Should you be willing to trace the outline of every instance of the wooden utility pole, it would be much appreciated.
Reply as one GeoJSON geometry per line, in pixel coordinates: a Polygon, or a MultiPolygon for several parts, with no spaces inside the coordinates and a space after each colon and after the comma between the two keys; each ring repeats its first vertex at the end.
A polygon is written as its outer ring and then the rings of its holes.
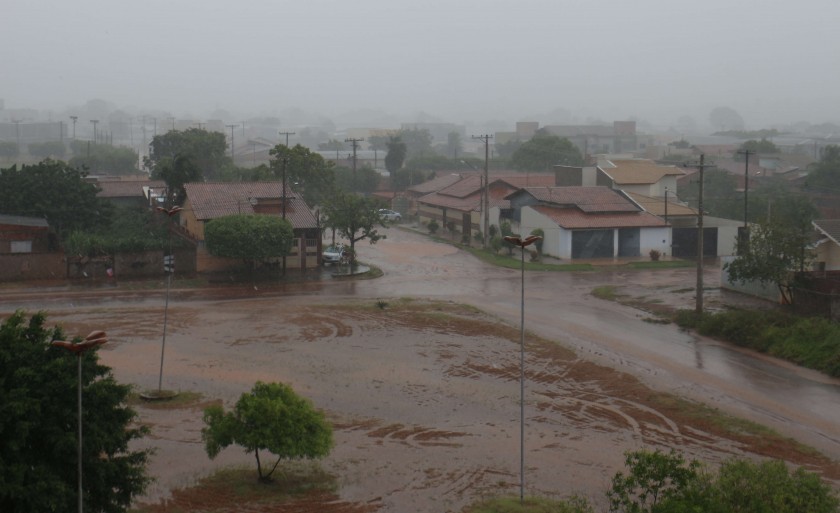
{"type": "Polygon", "coordinates": [[[473,139],[483,140],[485,147],[484,183],[482,189],[482,200],[483,228],[482,235],[483,249],[487,249],[489,245],[489,160],[489,140],[493,138],[493,136],[489,134],[483,134],[485,135],[472,136],[473,139]]]}
{"type": "Polygon", "coordinates": [[[757,152],[747,149],[740,151],[737,153],[745,155],[744,194],[744,224],[738,240],[739,244],[739,255],[745,253],[747,249],[747,245],[749,241],[748,214],[748,201],[749,179],[749,161],[750,155],[753,155],[757,152]]]}
{"type": "Polygon", "coordinates": [[[696,307],[695,309],[697,314],[702,314],[704,309],[703,301],[704,291],[703,268],[704,246],[704,214],[703,209],[704,187],[704,169],[707,167],[714,167],[714,165],[706,165],[704,162],[704,154],[701,154],[699,164],[688,164],[687,167],[696,167],[699,171],[698,215],[697,258],[696,295],[696,307]]]}
{"type": "Polygon", "coordinates": [[[358,142],[364,141],[364,138],[348,138],[343,142],[351,142],[353,150],[352,166],[353,174],[353,192],[357,192],[357,180],[356,176],[357,164],[357,152],[358,142]]]}
{"type": "Polygon", "coordinates": [[[279,135],[284,136],[285,136],[285,145],[288,149],[289,143],[289,136],[292,135],[296,135],[296,133],[295,132],[291,132],[285,131],[287,132],[279,132],[279,135]]]}

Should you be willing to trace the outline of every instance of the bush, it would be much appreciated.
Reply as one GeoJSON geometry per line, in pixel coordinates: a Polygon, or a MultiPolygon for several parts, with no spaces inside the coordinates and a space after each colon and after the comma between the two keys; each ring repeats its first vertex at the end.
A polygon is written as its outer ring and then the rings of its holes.
{"type": "Polygon", "coordinates": [[[429,222],[427,226],[429,233],[434,235],[437,231],[439,229],[439,225],[434,219],[430,221],[429,222]]]}

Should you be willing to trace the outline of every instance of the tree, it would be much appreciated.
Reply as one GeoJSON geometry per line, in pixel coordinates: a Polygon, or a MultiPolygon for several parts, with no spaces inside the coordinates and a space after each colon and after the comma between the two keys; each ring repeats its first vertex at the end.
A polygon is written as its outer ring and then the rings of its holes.
{"type": "Polygon", "coordinates": [[[246,214],[237,214],[214,219],[206,224],[205,231],[206,246],[209,253],[215,256],[244,260],[253,269],[257,262],[274,257],[281,257],[287,255],[290,251],[294,236],[290,222],[278,216],[246,214]]]}
{"type": "Polygon", "coordinates": [[[220,175],[223,168],[232,164],[227,152],[227,144],[225,135],[219,132],[212,132],[196,128],[191,128],[183,131],[171,130],[164,134],[155,136],[150,145],[150,155],[144,158],[144,166],[151,171],[153,177],[157,177],[165,164],[173,160],[179,155],[186,157],[198,167],[205,180],[217,179],[220,175]]]}
{"type": "Polygon", "coordinates": [[[405,143],[407,155],[412,157],[430,153],[432,153],[432,144],[433,138],[428,129],[415,129],[402,129],[397,132],[397,136],[405,143]]]}
{"type": "Polygon", "coordinates": [[[625,462],[629,471],[627,475],[620,472],[614,476],[608,495],[611,513],[769,513],[836,513],[840,504],[836,493],[815,474],[800,468],[790,472],[783,461],[754,462],[740,459],[731,459],[721,465],[716,475],[703,469],[696,460],[686,461],[683,456],[673,451],[668,454],[643,450],[626,454],[625,462]]]}
{"type": "Polygon", "coordinates": [[[693,482],[698,478],[700,466],[696,461],[686,462],[683,456],[673,451],[667,454],[657,450],[652,452],[643,450],[625,453],[625,464],[628,469],[628,474],[620,472],[613,477],[611,487],[607,494],[610,504],[610,512],[638,513],[658,511],[657,507],[660,503],[676,497],[681,497],[693,482]]]}
{"type": "Polygon", "coordinates": [[[460,132],[453,131],[448,133],[447,137],[446,152],[447,156],[451,156],[454,160],[463,149],[463,145],[460,132]]]}
{"type": "Polygon", "coordinates": [[[177,155],[172,159],[168,159],[159,165],[156,178],[164,180],[167,185],[167,191],[168,195],[167,200],[167,205],[182,205],[186,197],[185,184],[191,182],[200,181],[202,175],[200,169],[194,165],[189,156],[185,155],[177,155]]]}
{"type": "Polygon", "coordinates": [[[352,169],[347,167],[341,166],[335,168],[335,183],[338,188],[348,192],[355,191],[363,193],[370,193],[377,190],[381,177],[382,176],[369,165],[365,165],[358,168],[355,173],[355,177],[352,169]]]}
{"type": "Polygon", "coordinates": [[[742,117],[732,108],[722,106],[722,107],[713,108],[709,115],[709,122],[716,131],[737,130],[744,130],[744,122],[742,117]]]}
{"type": "Polygon", "coordinates": [[[75,511],[77,502],[77,422],[78,358],[82,358],[83,426],[84,504],[89,511],[126,512],[133,498],[141,494],[149,481],[144,470],[149,452],[129,450],[129,445],[148,431],[135,423],[136,414],[126,404],[131,387],[116,382],[108,367],[100,365],[95,350],[86,351],[78,357],[61,348],[51,346],[51,341],[66,338],[60,328],[45,328],[46,315],[38,312],[27,320],[20,310],[0,323],[0,429],[3,439],[0,449],[0,511],[17,512],[75,511]]]}
{"type": "Polygon", "coordinates": [[[333,228],[343,237],[350,241],[350,253],[352,260],[351,264],[355,265],[355,243],[362,240],[367,239],[371,245],[386,237],[376,231],[376,226],[387,226],[377,211],[380,205],[377,199],[365,197],[350,193],[340,192],[335,194],[322,210],[326,226],[333,228]]]}
{"type": "Polygon", "coordinates": [[[407,147],[406,145],[399,136],[395,136],[388,139],[387,146],[388,152],[385,158],[385,165],[393,180],[396,174],[402,167],[406,158],[407,152],[407,147]]]}
{"type": "Polygon", "coordinates": [[[496,155],[497,155],[501,158],[508,159],[522,146],[523,142],[518,139],[513,139],[506,142],[500,143],[496,143],[494,147],[496,155]]]}
{"type": "Polygon", "coordinates": [[[318,150],[323,151],[341,151],[345,149],[345,143],[339,140],[335,139],[330,139],[326,142],[318,143],[318,150]]]}
{"type": "Polygon", "coordinates": [[[268,482],[281,460],[321,458],[328,455],[333,446],[332,428],[325,419],[323,414],[314,408],[310,402],[296,394],[289,386],[277,383],[267,383],[257,382],[249,393],[242,394],[232,411],[226,413],[221,405],[212,406],[204,410],[205,427],[201,431],[207,454],[211,459],[216,457],[221,450],[232,444],[242,446],[247,453],[254,452],[260,482],[268,482]],[[260,449],[278,456],[277,460],[266,473],[260,459],[260,449]]]}
{"type": "MultiPolygon", "coordinates": [[[[743,201],[744,195],[743,191],[738,191],[738,182],[735,175],[725,170],[713,168],[704,172],[704,195],[703,202],[704,210],[713,216],[729,219],[743,219],[743,201]]],[[[691,177],[688,183],[678,185],[677,196],[695,209],[699,203],[699,174],[691,177]]],[[[679,162],[685,161],[684,156],[679,162]]]]}
{"type": "Polygon", "coordinates": [[[771,141],[763,138],[759,140],[752,139],[745,142],[739,147],[739,151],[748,151],[759,154],[773,154],[780,153],[780,149],[771,141]]]}
{"type": "Polygon", "coordinates": [[[9,141],[0,141],[0,157],[5,157],[3,158],[10,159],[19,156],[19,147],[17,143],[9,141]]]}
{"type": "Polygon", "coordinates": [[[61,235],[77,230],[88,230],[109,225],[112,205],[106,200],[97,197],[98,189],[96,185],[85,180],[87,173],[62,162],[47,159],[35,165],[14,166],[0,170],[0,213],[4,214],[46,218],[51,227],[61,235]]]}
{"type": "Polygon", "coordinates": [[[136,151],[130,148],[120,147],[115,147],[109,144],[98,144],[82,141],[71,141],[71,149],[74,156],[68,161],[71,166],[89,169],[99,173],[116,174],[130,174],[138,172],[139,157],[136,151]]]}
{"type": "Polygon", "coordinates": [[[790,290],[794,283],[796,271],[803,270],[813,258],[813,252],[807,247],[811,240],[811,231],[801,231],[790,225],[776,221],[770,221],[751,226],[748,242],[744,251],[734,260],[724,264],[723,269],[728,272],[730,281],[744,283],[757,281],[763,284],[775,283],[781,293],[783,301],[789,304],[792,300],[790,290]]]}
{"type": "Polygon", "coordinates": [[[837,183],[840,183],[840,146],[836,145],[828,145],[823,150],[820,161],[812,166],[811,170],[806,179],[806,187],[819,190],[824,188],[830,192],[837,192],[837,183]]]}
{"type": "Polygon", "coordinates": [[[563,165],[578,166],[583,164],[583,157],[577,147],[567,139],[552,135],[539,134],[520,146],[513,154],[511,158],[511,166],[520,171],[542,172],[549,171],[556,165],[563,165]]]}
{"type": "Polygon", "coordinates": [[[388,143],[391,138],[385,135],[371,135],[367,137],[366,141],[368,144],[370,150],[380,151],[384,151],[388,149],[388,143]]]}
{"type": "Polygon", "coordinates": [[[268,152],[273,157],[270,164],[276,178],[282,179],[284,164],[285,168],[287,187],[296,192],[300,193],[307,204],[312,205],[321,205],[325,199],[331,195],[335,187],[335,176],[334,163],[325,160],[322,156],[299,144],[289,148],[282,144],[278,144],[268,152]]]}
{"type": "Polygon", "coordinates": [[[63,141],[48,141],[47,142],[35,143],[30,143],[27,148],[30,155],[43,158],[54,157],[63,157],[65,154],[67,149],[63,141]]]}

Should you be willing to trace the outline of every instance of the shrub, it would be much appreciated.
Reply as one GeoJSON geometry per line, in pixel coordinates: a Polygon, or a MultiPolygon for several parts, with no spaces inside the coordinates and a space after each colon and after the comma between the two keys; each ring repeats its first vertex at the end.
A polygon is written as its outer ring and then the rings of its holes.
{"type": "Polygon", "coordinates": [[[430,221],[429,222],[427,226],[428,229],[430,234],[435,234],[439,228],[439,225],[434,219],[430,221]]]}

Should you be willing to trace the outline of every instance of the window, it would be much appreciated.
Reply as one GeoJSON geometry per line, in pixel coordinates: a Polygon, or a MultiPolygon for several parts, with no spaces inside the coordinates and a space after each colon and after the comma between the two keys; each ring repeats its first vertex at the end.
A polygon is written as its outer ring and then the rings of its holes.
{"type": "Polygon", "coordinates": [[[25,241],[11,241],[11,253],[32,253],[32,240],[27,240],[25,241]]]}

